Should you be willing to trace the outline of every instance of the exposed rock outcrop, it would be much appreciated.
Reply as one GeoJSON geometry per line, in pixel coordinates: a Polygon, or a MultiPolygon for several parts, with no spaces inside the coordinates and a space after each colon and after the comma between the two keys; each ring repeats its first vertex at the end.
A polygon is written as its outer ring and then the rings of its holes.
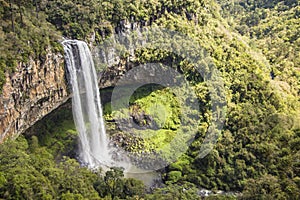
{"type": "MultiPolygon", "coordinates": [[[[71,95],[68,87],[63,55],[51,52],[49,49],[44,62],[38,60],[30,59],[28,63],[20,63],[16,68],[14,73],[6,73],[6,82],[3,87],[3,91],[0,95],[0,143],[5,139],[12,136],[17,136],[25,131],[36,122],[66,101],[71,95]]],[[[115,86],[117,81],[129,70],[136,66],[128,60],[122,60],[114,52],[115,48],[107,55],[104,54],[104,59],[98,60],[102,63],[97,63],[96,64],[106,63],[107,67],[100,72],[99,77],[99,84],[100,88],[103,88],[115,86]]],[[[136,30],[143,26],[142,24],[123,21],[116,28],[116,34],[123,36],[129,35],[132,30],[136,30]]],[[[93,56],[96,57],[103,53],[94,48],[93,56]]]]}
{"type": "Polygon", "coordinates": [[[6,138],[12,136],[16,136],[22,133],[33,124],[40,119],[67,100],[69,95],[65,77],[64,62],[63,56],[59,54],[55,54],[50,51],[49,50],[43,63],[30,59],[27,64],[21,63],[17,66],[15,72],[10,74],[6,73],[6,82],[3,88],[3,92],[0,96],[0,142],[6,138]]]}

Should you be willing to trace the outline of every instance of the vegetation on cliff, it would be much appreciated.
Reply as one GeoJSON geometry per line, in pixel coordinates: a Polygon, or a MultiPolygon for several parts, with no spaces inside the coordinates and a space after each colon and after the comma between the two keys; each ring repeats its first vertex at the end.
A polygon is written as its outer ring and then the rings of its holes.
{"type": "MultiPolygon", "coordinates": [[[[60,35],[70,38],[84,39],[88,41],[95,35],[94,45],[115,32],[119,33],[124,22],[137,22],[143,25],[160,26],[181,32],[192,38],[205,48],[223,77],[226,90],[227,112],[225,124],[218,142],[212,152],[204,158],[197,157],[206,132],[210,124],[210,106],[209,91],[203,80],[189,77],[201,105],[201,122],[194,141],[186,152],[178,160],[167,167],[163,176],[165,186],[146,195],[140,182],[129,179],[122,179],[122,173],[115,168],[105,175],[90,171],[83,167],[75,159],[76,135],[70,113],[60,113],[60,118],[43,121],[36,136],[20,137],[14,141],[9,141],[0,146],[0,197],[5,199],[58,198],[65,199],[118,198],[129,199],[135,195],[147,199],[198,199],[198,189],[203,187],[212,190],[237,191],[243,194],[238,199],[299,199],[300,190],[299,153],[300,139],[300,77],[299,2],[294,0],[284,1],[277,0],[243,1],[220,1],[194,0],[182,1],[160,0],[142,1],[138,0],[130,1],[113,0],[105,1],[90,0],[16,1],[0,0],[1,25],[0,34],[1,47],[0,64],[0,88],[4,81],[4,72],[10,72],[18,61],[26,62],[28,58],[41,59],[49,46],[60,51],[57,44],[60,35]]],[[[130,151],[151,150],[156,149],[167,140],[178,127],[178,105],[165,88],[157,88],[153,91],[140,89],[132,98],[130,103],[132,114],[142,126],[154,122],[158,125],[165,117],[167,122],[153,140],[137,141],[126,146],[130,151]],[[159,110],[163,110],[173,114],[165,116],[160,112],[152,112],[151,106],[160,106],[159,110]],[[150,120],[139,119],[140,112],[145,116],[153,116],[150,120]],[[150,102],[162,101],[163,97],[169,100],[158,105],[150,102]]],[[[187,72],[191,65],[185,58],[149,48],[135,50],[135,56],[130,62],[136,65],[149,62],[161,62],[187,72]]],[[[109,102],[103,107],[112,137],[119,135],[130,137],[116,127],[112,121],[109,102]]],[[[237,197],[221,196],[208,199],[221,198],[228,199],[237,197]]]]}
{"type": "Polygon", "coordinates": [[[1,45],[0,50],[0,94],[5,80],[5,73],[12,73],[17,65],[21,62],[26,64],[31,57],[34,60],[45,60],[46,52],[50,45],[56,52],[62,49],[57,42],[60,38],[60,34],[56,31],[54,26],[47,22],[45,13],[41,12],[39,7],[42,1],[28,1],[0,0],[0,21],[1,25],[0,30],[0,41],[1,45]]]}

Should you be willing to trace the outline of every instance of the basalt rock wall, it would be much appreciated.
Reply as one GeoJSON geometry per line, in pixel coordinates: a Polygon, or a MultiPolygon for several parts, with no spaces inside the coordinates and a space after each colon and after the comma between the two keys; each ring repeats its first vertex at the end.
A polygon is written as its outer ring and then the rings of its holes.
{"type": "Polygon", "coordinates": [[[46,57],[43,61],[30,59],[28,63],[19,63],[14,72],[6,74],[6,82],[3,88],[3,92],[0,96],[0,142],[9,137],[13,136],[17,136],[23,132],[37,121],[67,100],[69,96],[65,75],[63,54],[55,54],[48,50],[46,57]]]}

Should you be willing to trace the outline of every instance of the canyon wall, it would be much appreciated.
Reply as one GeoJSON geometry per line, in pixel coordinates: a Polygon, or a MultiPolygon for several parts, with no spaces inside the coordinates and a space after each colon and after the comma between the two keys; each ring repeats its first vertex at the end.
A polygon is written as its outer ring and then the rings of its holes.
{"type": "MultiPolygon", "coordinates": [[[[65,102],[71,96],[67,81],[67,77],[64,65],[64,56],[58,53],[54,53],[48,50],[44,61],[30,59],[28,63],[19,63],[14,72],[6,74],[6,82],[3,87],[3,91],[0,95],[0,143],[9,137],[17,136],[25,131],[36,122],[65,102]]],[[[99,87],[102,88],[111,87],[115,85],[120,77],[124,75],[129,70],[136,66],[128,60],[122,60],[117,55],[109,53],[109,56],[105,56],[105,59],[100,61],[107,64],[106,68],[101,70],[98,75],[99,79],[99,87]]],[[[132,30],[136,30],[143,26],[142,24],[134,23],[130,23],[123,21],[116,29],[116,34],[124,36],[128,35],[132,30]]],[[[104,52],[94,51],[93,57],[97,57],[104,52]]],[[[91,50],[98,50],[95,47],[91,50]]],[[[96,66],[100,63],[95,62],[96,66]]]]}
{"type": "MultiPolygon", "coordinates": [[[[0,143],[4,141],[7,138],[17,136],[25,131],[35,123],[68,100],[71,95],[70,90],[68,87],[67,76],[64,65],[64,59],[63,55],[49,52],[48,53],[44,62],[38,61],[31,59],[27,64],[21,63],[17,66],[15,72],[6,74],[6,82],[3,87],[3,91],[0,95],[0,143]]],[[[115,63],[110,63],[112,66],[99,73],[99,87],[104,88],[114,86],[119,78],[132,66],[121,60],[119,60],[115,63]]]]}
{"type": "Polygon", "coordinates": [[[3,92],[0,96],[0,142],[9,137],[13,136],[17,136],[22,133],[33,124],[67,100],[69,95],[65,75],[63,54],[55,54],[48,50],[44,61],[30,59],[28,63],[19,63],[15,70],[15,72],[6,74],[6,82],[3,88],[3,92]]]}

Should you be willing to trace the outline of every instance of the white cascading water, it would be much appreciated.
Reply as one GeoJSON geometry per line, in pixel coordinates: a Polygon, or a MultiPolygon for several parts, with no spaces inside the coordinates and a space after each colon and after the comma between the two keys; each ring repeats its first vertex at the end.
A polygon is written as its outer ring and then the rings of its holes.
{"type": "Polygon", "coordinates": [[[109,141],[106,135],[105,127],[102,113],[102,109],[99,90],[97,80],[97,76],[90,50],[85,42],[76,40],[66,40],[62,43],[64,48],[65,54],[66,66],[69,73],[73,93],[72,104],[74,121],[78,132],[79,132],[80,146],[80,159],[91,168],[101,166],[110,166],[112,161],[109,152],[108,145],[109,141]]]}
{"type": "Polygon", "coordinates": [[[73,94],[72,103],[73,116],[76,128],[79,133],[80,145],[80,160],[90,168],[104,167],[104,171],[113,166],[124,167],[125,177],[132,178],[136,178],[144,181],[146,185],[151,186],[159,177],[157,174],[152,172],[148,173],[145,171],[138,169],[132,165],[126,155],[118,151],[119,157],[116,161],[113,157],[109,154],[117,150],[109,146],[109,140],[106,135],[101,103],[99,88],[98,87],[97,76],[90,50],[85,42],[76,40],[66,40],[62,42],[65,53],[65,59],[73,94]]]}

